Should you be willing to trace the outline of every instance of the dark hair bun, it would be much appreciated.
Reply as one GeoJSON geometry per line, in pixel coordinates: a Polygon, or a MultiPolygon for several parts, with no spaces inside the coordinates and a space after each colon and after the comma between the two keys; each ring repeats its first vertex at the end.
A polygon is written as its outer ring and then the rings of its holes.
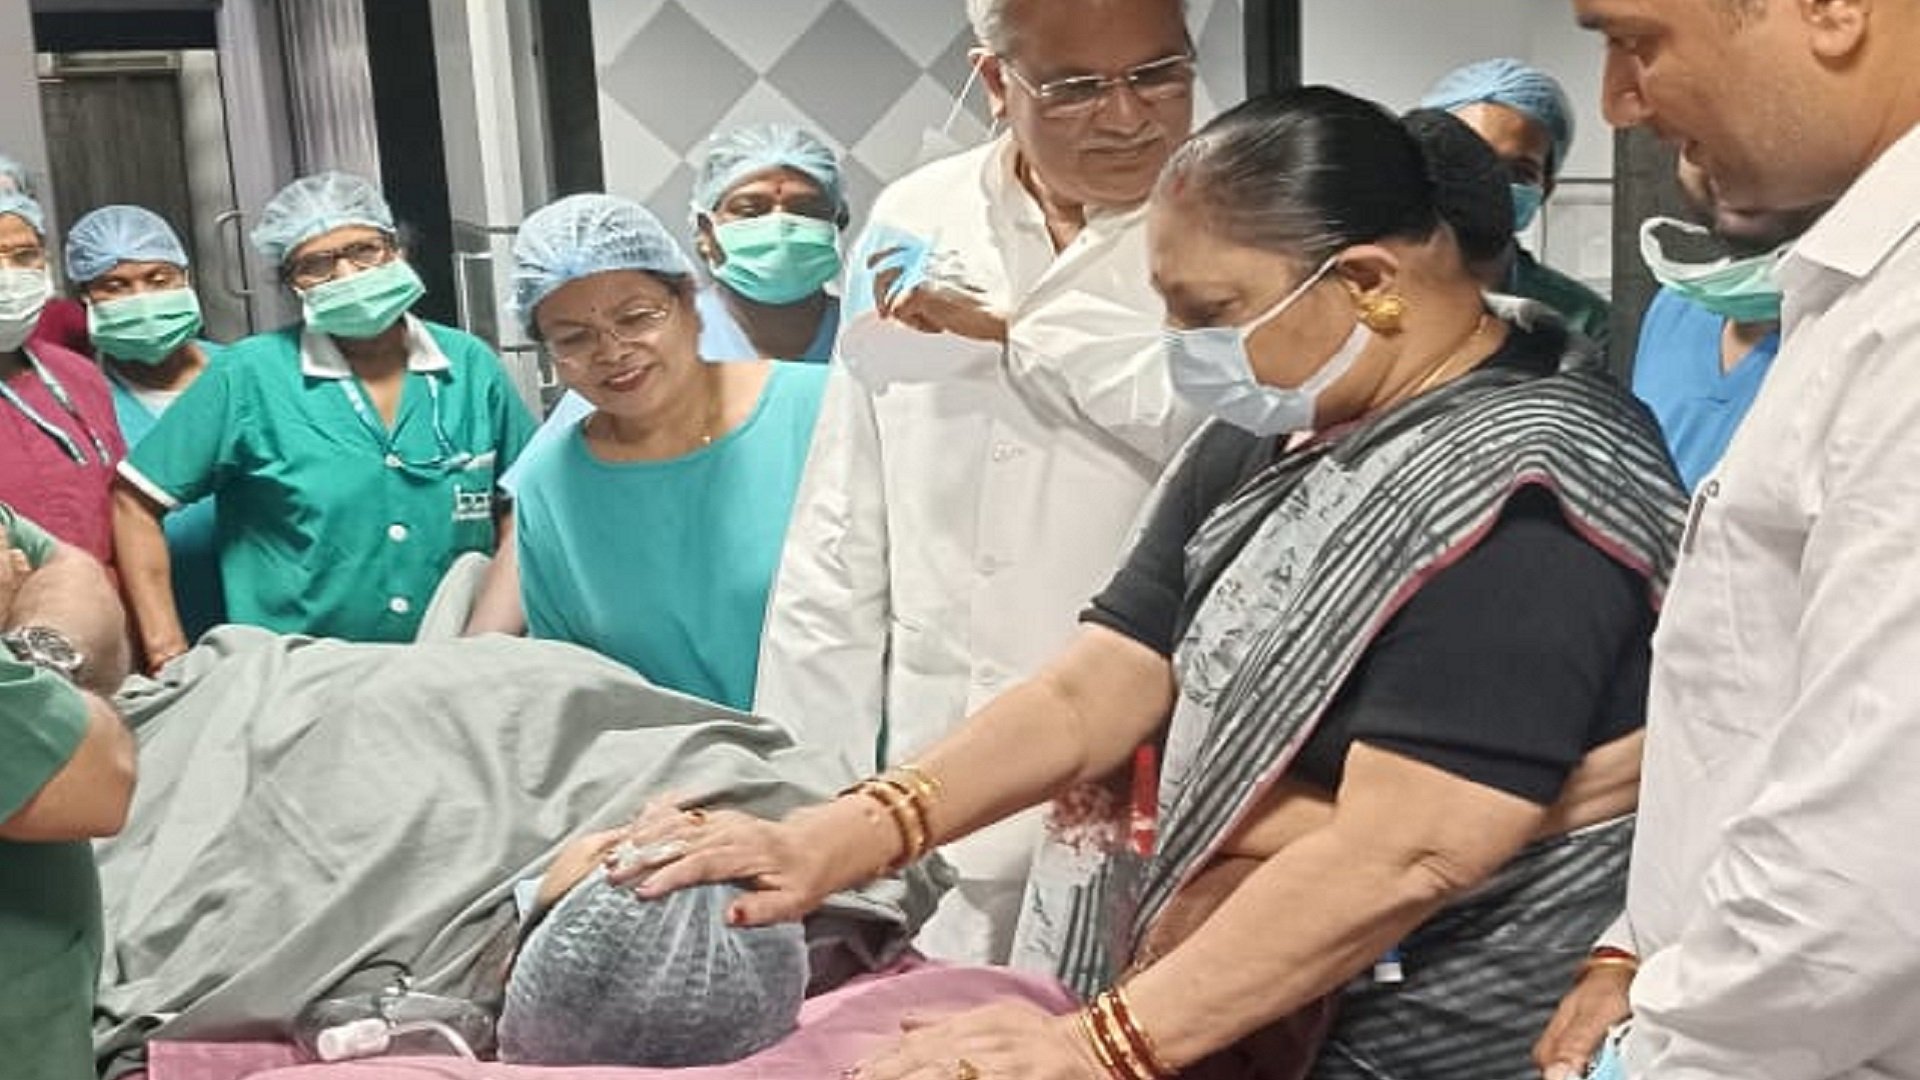
{"type": "Polygon", "coordinates": [[[1428,177],[1433,187],[1436,211],[1452,227],[1465,258],[1476,263],[1501,256],[1512,242],[1514,214],[1508,171],[1490,146],[1473,129],[1451,113],[1437,109],[1415,109],[1401,120],[1424,152],[1428,177]]]}

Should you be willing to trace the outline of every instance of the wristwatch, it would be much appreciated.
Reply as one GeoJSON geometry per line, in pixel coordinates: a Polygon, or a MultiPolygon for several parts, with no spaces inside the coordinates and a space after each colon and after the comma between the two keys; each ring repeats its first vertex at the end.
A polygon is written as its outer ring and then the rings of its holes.
{"type": "Polygon", "coordinates": [[[0,642],[17,661],[33,665],[56,673],[71,681],[75,681],[85,659],[67,637],[57,630],[44,626],[24,626],[0,633],[0,642]]]}

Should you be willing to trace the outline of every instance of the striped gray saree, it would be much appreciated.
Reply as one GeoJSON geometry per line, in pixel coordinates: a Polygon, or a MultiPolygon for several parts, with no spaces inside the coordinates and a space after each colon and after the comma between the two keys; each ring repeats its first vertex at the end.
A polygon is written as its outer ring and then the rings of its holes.
{"type": "MultiPolygon", "coordinates": [[[[1186,547],[1190,618],[1173,656],[1179,691],[1166,739],[1156,848],[1124,895],[1102,905],[1080,898],[1081,920],[1061,950],[1080,985],[1119,966],[1096,954],[1107,945],[1130,957],[1178,893],[1208,868],[1286,771],[1378,634],[1424,582],[1462,557],[1493,529],[1513,493],[1534,484],[1550,490],[1576,533],[1646,579],[1656,604],[1670,574],[1685,507],[1652,420],[1603,374],[1576,364],[1550,375],[1486,368],[1360,425],[1281,455],[1210,513],[1186,547]],[[1128,922],[1124,932],[1098,927],[1094,914],[1128,922]]],[[[1421,926],[1401,946],[1402,982],[1359,976],[1337,995],[1337,1015],[1310,1072],[1313,1077],[1531,1079],[1527,1053],[1589,945],[1622,906],[1632,822],[1623,818],[1528,846],[1492,879],[1421,926]]]]}

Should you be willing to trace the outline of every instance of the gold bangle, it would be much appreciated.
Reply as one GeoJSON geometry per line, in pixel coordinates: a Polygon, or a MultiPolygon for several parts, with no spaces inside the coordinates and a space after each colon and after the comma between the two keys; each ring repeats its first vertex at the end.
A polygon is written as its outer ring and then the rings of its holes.
{"type": "Polygon", "coordinates": [[[942,792],[942,784],[918,765],[909,763],[897,766],[895,770],[911,779],[920,790],[924,798],[930,802],[942,792]]]}
{"type": "Polygon", "coordinates": [[[1091,1047],[1102,1068],[1116,1080],[1125,1080],[1119,1076],[1117,1067],[1106,1050],[1094,1029],[1087,1010],[1083,1008],[1075,1013],[1076,1019],[1082,1035],[1091,1047]]]}
{"type": "Polygon", "coordinates": [[[890,870],[896,871],[916,861],[925,850],[925,837],[904,796],[897,796],[896,789],[874,781],[865,781],[855,789],[861,794],[878,802],[887,809],[902,839],[903,849],[900,856],[890,866],[890,870]]]}
{"type": "Polygon", "coordinates": [[[1164,1080],[1163,1076],[1149,1067],[1126,1034],[1114,1010],[1113,999],[1110,991],[1104,991],[1095,997],[1093,1004],[1096,1014],[1102,1021],[1102,1029],[1109,1038],[1128,1075],[1134,1080],[1164,1080]]]}
{"type": "Polygon", "coordinates": [[[931,831],[924,809],[904,784],[883,776],[870,781],[874,786],[898,798],[896,813],[902,823],[901,827],[909,833],[912,839],[912,858],[916,860],[925,854],[931,842],[931,831]]]}
{"type": "Polygon", "coordinates": [[[1111,1009],[1123,1035],[1140,1053],[1148,1067],[1159,1077],[1169,1077],[1175,1074],[1175,1070],[1167,1064],[1150,1037],[1139,1023],[1121,985],[1116,984],[1106,992],[1110,997],[1111,1009]]]}
{"type": "Polygon", "coordinates": [[[1624,970],[1631,976],[1637,973],[1640,965],[1637,959],[1621,956],[1602,955],[1589,957],[1582,962],[1576,974],[1576,981],[1595,970],[1604,969],[1624,970]]]}
{"type": "Polygon", "coordinates": [[[922,831],[930,836],[931,832],[926,806],[916,791],[900,780],[889,774],[883,774],[868,782],[883,786],[901,796],[922,826],[922,831]]]}
{"type": "Polygon", "coordinates": [[[1079,1015],[1086,1033],[1103,1067],[1114,1080],[1141,1080],[1121,1063],[1118,1056],[1118,1048],[1111,1040],[1111,1034],[1104,1029],[1099,1012],[1091,1005],[1080,1011],[1079,1015]]]}

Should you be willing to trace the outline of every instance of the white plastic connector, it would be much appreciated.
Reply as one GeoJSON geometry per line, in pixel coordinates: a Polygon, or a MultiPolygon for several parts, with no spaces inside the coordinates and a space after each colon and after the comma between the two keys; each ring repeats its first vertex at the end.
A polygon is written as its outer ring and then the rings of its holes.
{"type": "Polygon", "coordinates": [[[318,1033],[315,1042],[315,1053],[322,1062],[332,1062],[356,1059],[383,1053],[390,1044],[390,1026],[384,1018],[375,1017],[357,1020],[341,1025],[325,1029],[318,1033]]]}

